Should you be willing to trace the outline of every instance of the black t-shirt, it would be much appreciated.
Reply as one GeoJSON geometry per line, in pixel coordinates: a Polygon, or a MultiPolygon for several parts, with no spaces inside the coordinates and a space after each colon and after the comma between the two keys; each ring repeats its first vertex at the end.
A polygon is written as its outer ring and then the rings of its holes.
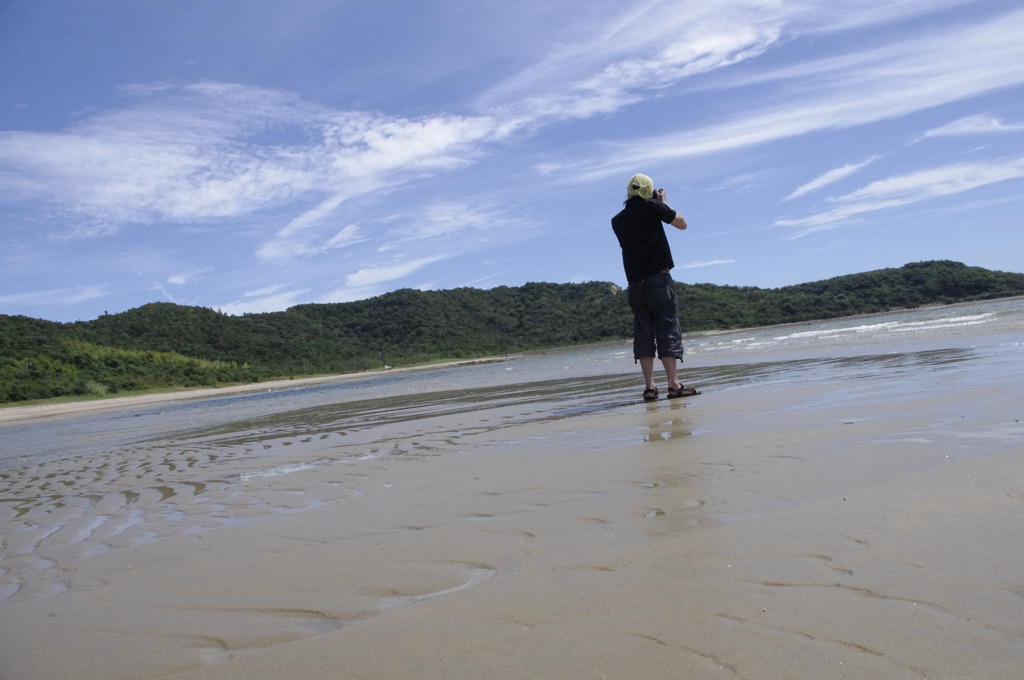
{"type": "Polygon", "coordinates": [[[641,280],[652,274],[673,268],[674,264],[668,241],[662,223],[671,223],[678,214],[666,204],[658,200],[635,196],[628,199],[623,210],[612,218],[611,223],[622,250],[623,263],[627,281],[631,283],[641,280]]]}

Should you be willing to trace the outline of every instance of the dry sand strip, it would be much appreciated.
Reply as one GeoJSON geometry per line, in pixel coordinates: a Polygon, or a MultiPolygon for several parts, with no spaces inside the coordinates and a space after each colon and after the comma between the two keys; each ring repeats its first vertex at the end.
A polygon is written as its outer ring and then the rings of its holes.
{"type": "MultiPolygon", "coordinates": [[[[17,422],[47,418],[78,415],[94,412],[117,410],[168,402],[193,400],[237,394],[285,389],[329,383],[364,379],[384,374],[382,370],[355,373],[271,381],[241,385],[210,388],[202,388],[163,393],[104,398],[57,404],[9,405],[0,409],[0,423],[17,422]]],[[[386,369],[388,374],[412,372],[507,361],[513,357],[503,357],[457,361],[400,368],[386,369]]]]}
{"type": "Polygon", "coordinates": [[[683,402],[640,405],[499,429],[482,426],[485,416],[443,416],[456,444],[427,456],[396,455],[261,479],[266,494],[295,499],[300,492],[317,496],[305,512],[117,548],[59,565],[72,587],[56,596],[0,604],[0,676],[7,680],[249,680],[253,678],[417,680],[545,678],[812,680],[847,677],[880,680],[989,680],[1019,677],[1024,664],[1024,537],[1024,450],[1007,401],[990,386],[894,393],[880,377],[843,392],[830,385],[773,385],[770,395],[758,388],[724,390],[683,402]]]}

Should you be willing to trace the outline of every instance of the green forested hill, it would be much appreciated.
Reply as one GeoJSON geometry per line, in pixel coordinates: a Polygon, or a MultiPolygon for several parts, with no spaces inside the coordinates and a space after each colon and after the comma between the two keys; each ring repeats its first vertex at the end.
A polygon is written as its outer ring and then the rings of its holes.
{"type": "MultiPolygon", "coordinates": [[[[98,395],[158,387],[182,387],[256,381],[274,377],[348,372],[446,359],[468,358],[630,337],[632,320],[623,290],[608,282],[575,284],[530,283],[520,287],[434,291],[401,290],[360,302],[300,305],[281,312],[231,317],[210,309],[156,303],[90,321],[64,324],[17,316],[0,316],[0,403],[75,394],[98,395]]],[[[998,272],[937,260],[775,289],[679,283],[681,318],[689,331],[739,328],[836,317],[936,304],[1024,295],[1024,274],[998,272]]]]}

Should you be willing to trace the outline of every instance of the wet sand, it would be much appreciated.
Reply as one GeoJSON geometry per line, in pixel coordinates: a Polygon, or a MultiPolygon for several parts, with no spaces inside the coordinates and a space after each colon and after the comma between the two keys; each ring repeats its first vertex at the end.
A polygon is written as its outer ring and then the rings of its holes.
{"type": "MultiPolygon", "coordinates": [[[[31,581],[0,604],[0,678],[14,680],[431,678],[740,678],[757,680],[1019,678],[1024,667],[1024,433],[1014,380],[897,388],[907,380],[885,375],[846,384],[799,383],[711,390],[696,398],[645,405],[626,398],[619,407],[518,423],[510,407],[442,414],[425,424],[397,423],[373,432],[388,454],[365,459],[342,455],[361,444],[331,444],[309,460],[317,441],[293,442],[294,453],[275,458],[278,473],[207,482],[189,492],[155,486],[128,505],[96,488],[89,513],[53,507],[68,518],[53,534],[34,533],[24,517],[4,517],[4,525],[24,528],[5,537],[7,551],[34,562],[31,581]]],[[[142,477],[157,463],[149,459],[126,473],[142,477]]]]}
{"type": "Polygon", "coordinates": [[[227,395],[295,388],[335,382],[358,380],[386,374],[398,374],[488,363],[498,363],[510,360],[515,357],[494,357],[468,360],[463,360],[382,370],[368,371],[334,375],[276,380],[245,384],[206,388],[199,388],[157,393],[90,399],[75,402],[16,405],[0,408],[0,424],[23,422],[45,418],[80,415],[102,411],[122,410],[148,405],[179,401],[203,399],[227,395]]]}

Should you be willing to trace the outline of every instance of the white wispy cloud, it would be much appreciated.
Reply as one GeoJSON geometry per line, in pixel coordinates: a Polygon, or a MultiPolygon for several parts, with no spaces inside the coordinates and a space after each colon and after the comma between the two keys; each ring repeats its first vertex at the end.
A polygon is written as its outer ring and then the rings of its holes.
{"type": "Polygon", "coordinates": [[[0,306],[37,306],[41,307],[77,304],[86,301],[100,299],[107,296],[109,292],[105,285],[84,285],[70,288],[65,288],[33,291],[0,295],[0,306]]]}
{"type": "Polygon", "coordinates": [[[346,276],[346,284],[358,288],[371,287],[405,277],[419,270],[428,265],[446,258],[440,255],[426,257],[373,267],[366,267],[346,276]]]}
{"type": "Polygon", "coordinates": [[[802,33],[826,35],[845,32],[861,28],[906,21],[947,9],[972,4],[973,0],[831,0],[825,3],[814,0],[796,0],[796,1],[775,4],[776,11],[785,12],[791,24],[799,28],[802,33]]]}
{"type": "Polygon", "coordinates": [[[599,153],[570,163],[546,165],[546,172],[569,171],[577,181],[589,182],[658,162],[738,149],[831,129],[841,129],[894,118],[951,102],[963,100],[1024,82],[1024,41],[1019,40],[1024,27],[1024,10],[1018,10],[978,24],[949,27],[847,55],[805,62],[795,67],[766,70],[762,74],[720,79],[715,86],[743,91],[745,87],[773,83],[780,104],[754,108],[724,122],[665,135],[644,135],[604,145],[599,153]]]}
{"type": "Polygon", "coordinates": [[[713,6],[657,1],[637,4],[621,10],[585,40],[562,44],[544,59],[489,89],[478,98],[477,107],[490,111],[503,111],[504,115],[529,125],[545,119],[584,118],[621,109],[684,78],[724,67],[760,54],[778,39],[780,18],[766,8],[769,3],[754,0],[718,2],[713,6]]]}
{"type": "Polygon", "coordinates": [[[925,132],[922,138],[960,136],[982,134],[1015,132],[1024,130],[1024,123],[1012,124],[1005,123],[1000,117],[986,114],[978,114],[959,119],[946,125],[925,132]]]}
{"type": "Polygon", "coordinates": [[[805,184],[799,187],[783,200],[789,200],[797,198],[817,190],[841,180],[852,175],[877,160],[880,156],[873,156],[868,159],[860,163],[854,164],[848,164],[825,173],[805,184]]]}
{"type": "Polygon", "coordinates": [[[347,248],[369,240],[369,236],[357,225],[348,225],[329,238],[321,245],[307,254],[307,256],[314,256],[326,251],[341,248],[347,248]]]}
{"type": "Polygon", "coordinates": [[[547,118],[582,118],[612,112],[647,99],[661,90],[693,76],[712,72],[752,59],[785,41],[787,34],[831,34],[872,25],[899,21],[965,4],[966,0],[899,0],[895,2],[846,0],[825,4],[812,0],[781,3],[774,0],[719,0],[709,3],[680,3],[669,0],[651,0],[624,5],[612,4],[597,11],[601,23],[584,32],[586,38],[567,42],[559,38],[555,49],[541,60],[488,89],[476,100],[479,108],[489,111],[512,111],[531,122],[547,118]]]}
{"type": "MultiPolygon", "coordinates": [[[[132,107],[98,115],[61,133],[0,132],[0,193],[10,200],[43,200],[84,218],[72,228],[77,236],[93,236],[117,231],[125,225],[236,218],[274,207],[295,205],[300,211],[257,250],[264,259],[299,257],[322,247],[323,237],[301,233],[331,222],[347,200],[378,187],[393,186],[423,173],[442,172],[478,161],[489,145],[550,118],[584,117],[619,109],[693,75],[715,71],[753,57],[777,45],[791,25],[805,24],[818,31],[913,15],[936,5],[912,2],[852,4],[841,11],[822,11],[813,3],[779,4],[765,0],[733,0],[708,6],[681,7],[674,3],[648,1],[612,18],[588,40],[565,43],[539,62],[487,91],[479,100],[487,112],[476,116],[440,114],[414,119],[357,111],[332,110],[285,92],[210,82],[181,87],[163,85],[131,87],[132,107]]],[[[646,161],[706,153],[894,116],[1024,80],[1024,50],[1019,39],[1024,13],[1018,11],[987,24],[930,36],[730,83],[736,88],[770,79],[786,82],[797,93],[790,104],[716,125],[666,136],[642,137],[616,147],[576,177],[588,181],[646,161]]]]}
{"type": "Polygon", "coordinates": [[[180,304],[178,298],[172,294],[170,292],[160,281],[155,281],[150,285],[150,290],[156,291],[160,293],[166,301],[176,304],[180,304]]]}
{"type": "Polygon", "coordinates": [[[426,206],[421,214],[400,219],[402,224],[390,234],[389,241],[381,250],[390,250],[416,244],[416,248],[429,248],[440,247],[446,252],[452,252],[455,237],[471,235],[486,239],[493,233],[498,237],[507,237],[511,233],[521,232],[527,228],[521,220],[508,217],[496,208],[483,206],[479,203],[456,200],[437,201],[426,206]]]}
{"type": "Polygon", "coordinates": [[[934,198],[956,194],[980,187],[1009,180],[1024,178],[1024,156],[987,162],[952,164],[928,169],[875,181],[858,190],[831,200],[839,207],[805,217],[777,220],[775,225],[794,229],[793,237],[799,237],[819,231],[838,228],[851,219],[862,214],[900,207],[934,198]]]}
{"type": "Polygon", "coordinates": [[[207,269],[204,269],[202,270],[183,272],[178,272],[167,277],[167,283],[178,286],[183,286],[191,284],[211,270],[207,269]]]}
{"type": "Polygon", "coordinates": [[[825,4],[817,0],[717,0],[705,3],[680,3],[673,0],[650,0],[627,3],[594,1],[592,12],[567,16],[563,21],[547,23],[549,33],[537,35],[537,41],[552,45],[550,52],[484,91],[477,99],[478,109],[490,112],[511,109],[527,117],[581,117],[618,110],[690,76],[707,73],[750,60],[795,35],[828,35],[874,25],[903,21],[966,4],[971,0],[839,0],[825,4]]]}
{"type": "Polygon", "coordinates": [[[344,285],[334,289],[321,296],[318,302],[325,303],[350,302],[380,295],[392,289],[388,284],[413,274],[432,264],[447,259],[445,255],[433,255],[424,257],[366,265],[355,272],[345,276],[344,285]]]}
{"type": "Polygon", "coordinates": [[[679,267],[682,269],[696,269],[717,266],[735,264],[737,260],[733,259],[714,259],[716,260],[697,261],[684,264],[679,267]]]}
{"type": "Polygon", "coordinates": [[[481,141],[496,141],[504,133],[492,118],[447,115],[417,119],[326,109],[287,93],[227,84],[207,83],[175,89],[159,88],[142,92],[150,98],[121,111],[102,114],[64,132],[0,132],[0,192],[9,200],[43,200],[91,220],[76,233],[88,237],[116,230],[124,225],[236,218],[269,208],[312,199],[316,202],[281,229],[277,238],[284,241],[332,216],[337,207],[350,197],[383,186],[392,186],[422,173],[450,169],[474,161],[481,141]]]}
{"type": "Polygon", "coordinates": [[[245,298],[218,306],[218,310],[231,315],[255,314],[286,309],[302,302],[302,297],[311,291],[307,289],[280,290],[284,286],[277,285],[269,287],[264,291],[258,291],[247,293],[245,298]]]}

